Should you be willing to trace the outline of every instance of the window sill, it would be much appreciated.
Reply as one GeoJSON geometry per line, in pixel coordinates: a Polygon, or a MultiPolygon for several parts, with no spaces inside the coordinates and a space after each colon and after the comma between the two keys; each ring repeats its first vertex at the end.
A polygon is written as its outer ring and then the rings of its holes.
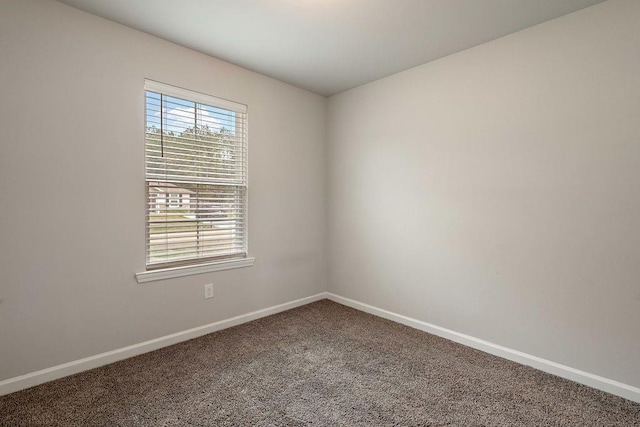
{"type": "Polygon", "coordinates": [[[255,261],[255,257],[246,257],[246,258],[223,260],[201,264],[177,267],[147,271],[136,273],[136,278],[138,283],[142,283],[167,279],[205,273],[247,267],[251,267],[255,261]]]}

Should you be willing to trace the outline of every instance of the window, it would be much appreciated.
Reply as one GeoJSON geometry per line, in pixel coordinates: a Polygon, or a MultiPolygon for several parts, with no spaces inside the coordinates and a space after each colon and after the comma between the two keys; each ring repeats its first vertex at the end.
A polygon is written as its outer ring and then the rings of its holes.
{"type": "Polygon", "coordinates": [[[146,106],[145,156],[146,162],[146,266],[148,270],[207,263],[227,259],[247,257],[247,106],[151,81],[145,80],[146,106]]]}
{"type": "Polygon", "coordinates": [[[178,208],[179,206],[178,201],[179,195],[177,194],[169,194],[169,207],[172,208],[178,208]]]}

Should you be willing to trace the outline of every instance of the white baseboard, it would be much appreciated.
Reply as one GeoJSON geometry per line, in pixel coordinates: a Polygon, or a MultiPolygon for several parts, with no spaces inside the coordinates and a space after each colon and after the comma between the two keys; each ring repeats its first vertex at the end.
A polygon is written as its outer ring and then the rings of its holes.
{"type": "Polygon", "coordinates": [[[327,298],[327,293],[323,292],[312,296],[285,303],[209,324],[165,336],[129,346],[52,367],[5,380],[0,382],[0,396],[35,386],[50,381],[102,366],[111,363],[155,350],[221,330],[304,305],[327,298]]]}
{"type": "Polygon", "coordinates": [[[629,385],[570,367],[538,357],[505,347],[480,339],[438,326],[372,306],[361,302],[350,299],[331,293],[327,293],[326,297],[335,302],[384,318],[403,324],[407,326],[433,334],[447,339],[521,364],[530,366],[539,370],[582,384],[640,403],[640,388],[629,385]]]}
{"type": "Polygon", "coordinates": [[[324,292],[315,295],[187,330],[111,351],[70,362],[9,379],[0,382],[0,396],[88,370],[221,330],[327,298],[335,302],[433,334],[470,347],[522,364],[640,403],[640,388],[622,383],[560,364],[441,327],[382,309],[328,292],[324,292]]]}

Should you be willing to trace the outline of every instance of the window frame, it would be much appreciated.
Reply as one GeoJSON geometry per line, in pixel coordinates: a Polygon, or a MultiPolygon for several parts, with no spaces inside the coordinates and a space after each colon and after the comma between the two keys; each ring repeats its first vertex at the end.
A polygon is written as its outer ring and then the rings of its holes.
{"type": "MultiPolygon", "coordinates": [[[[171,85],[162,83],[145,78],[143,91],[144,107],[146,112],[147,92],[152,92],[189,101],[194,103],[244,114],[244,139],[243,143],[245,151],[244,169],[244,206],[243,233],[244,253],[240,255],[222,255],[218,257],[200,258],[196,257],[177,262],[171,261],[154,265],[149,263],[149,215],[151,208],[148,204],[149,195],[148,190],[149,177],[147,175],[147,116],[145,112],[143,132],[144,165],[145,207],[145,270],[136,274],[136,279],[140,283],[209,272],[252,266],[256,258],[248,256],[249,250],[249,206],[248,135],[248,105],[240,103],[171,85]]],[[[170,200],[170,194],[166,193],[164,201],[168,204],[170,200]]],[[[178,194],[178,202],[182,202],[182,196],[178,194]]]]}

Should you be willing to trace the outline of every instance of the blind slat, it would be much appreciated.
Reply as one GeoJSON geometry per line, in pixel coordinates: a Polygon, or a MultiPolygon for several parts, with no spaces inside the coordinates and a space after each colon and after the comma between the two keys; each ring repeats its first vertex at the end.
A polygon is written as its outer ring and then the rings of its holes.
{"type": "Polygon", "coordinates": [[[199,149],[205,149],[210,150],[220,147],[243,151],[245,147],[238,146],[237,143],[241,143],[245,136],[243,134],[233,138],[227,137],[222,141],[211,138],[208,142],[205,137],[196,138],[181,136],[177,136],[155,133],[148,131],[147,130],[146,137],[147,144],[153,146],[163,144],[170,146],[179,147],[181,146],[190,151],[196,151],[199,149]]]}

